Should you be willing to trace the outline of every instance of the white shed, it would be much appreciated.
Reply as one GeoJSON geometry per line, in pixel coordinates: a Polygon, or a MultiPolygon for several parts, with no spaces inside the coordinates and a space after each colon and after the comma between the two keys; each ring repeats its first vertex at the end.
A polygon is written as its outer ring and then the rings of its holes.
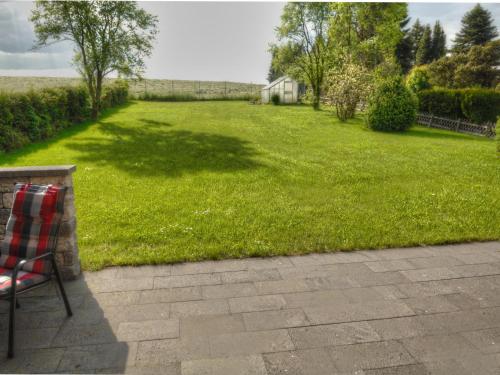
{"type": "Polygon", "coordinates": [[[299,83],[288,76],[284,76],[277,79],[266,86],[262,88],[261,95],[261,99],[262,103],[269,103],[271,99],[274,94],[278,94],[280,98],[280,103],[297,103],[299,98],[299,83]]]}

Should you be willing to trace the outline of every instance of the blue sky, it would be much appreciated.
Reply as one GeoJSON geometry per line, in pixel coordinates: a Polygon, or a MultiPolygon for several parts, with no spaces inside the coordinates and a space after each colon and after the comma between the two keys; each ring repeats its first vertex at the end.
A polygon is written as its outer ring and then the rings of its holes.
{"type": "MultiPolygon", "coordinates": [[[[146,76],[152,78],[210,80],[221,80],[265,83],[270,60],[268,45],[275,40],[274,28],[279,24],[283,2],[140,2],[141,6],[160,17],[160,31],[153,56],[147,61],[148,70],[146,76]]],[[[30,51],[34,38],[32,27],[28,20],[32,6],[32,2],[16,2],[0,1],[0,75],[77,76],[71,66],[72,48],[70,44],[59,44],[37,52],[30,51]]],[[[450,43],[460,26],[460,21],[464,13],[474,6],[474,3],[409,3],[409,13],[413,22],[417,17],[424,23],[434,23],[437,19],[442,23],[450,43]]],[[[500,30],[500,4],[488,3],[482,5],[491,12],[500,30]]]]}

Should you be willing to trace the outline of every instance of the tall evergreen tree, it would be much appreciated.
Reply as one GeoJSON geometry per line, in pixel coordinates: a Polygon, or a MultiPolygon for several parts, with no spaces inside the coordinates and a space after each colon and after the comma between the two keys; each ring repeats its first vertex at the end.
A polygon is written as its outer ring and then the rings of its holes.
{"type": "Polygon", "coordinates": [[[409,34],[410,34],[411,41],[412,45],[412,54],[413,64],[415,64],[416,56],[418,48],[420,41],[424,33],[425,28],[420,22],[417,18],[411,29],[409,34]]]}
{"type": "Polygon", "coordinates": [[[416,59],[415,64],[418,65],[422,65],[432,62],[432,33],[430,25],[426,25],[424,29],[424,33],[420,39],[416,55],[416,59]]]}
{"type": "Polygon", "coordinates": [[[433,28],[432,39],[432,60],[436,60],[446,55],[446,34],[441,26],[439,21],[436,21],[433,28]]]}
{"type": "Polygon", "coordinates": [[[407,26],[411,18],[407,17],[400,23],[400,27],[403,35],[400,41],[396,47],[396,51],[395,51],[397,59],[401,67],[404,74],[405,74],[412,68],[413,64],[413,44],[411,35],[410,31],[407,26]]]}
{"type": "Polygon", "coordinates": [[[497,37],[498,35],[496,27],[493,23],[493,19],[491,13],[478,4],[463,16],[461,23],[462,23],[460,32],[458,32],[454,41],[453,52],[457,53],[466,52],[474,45],[483,45],[497,37]]]}

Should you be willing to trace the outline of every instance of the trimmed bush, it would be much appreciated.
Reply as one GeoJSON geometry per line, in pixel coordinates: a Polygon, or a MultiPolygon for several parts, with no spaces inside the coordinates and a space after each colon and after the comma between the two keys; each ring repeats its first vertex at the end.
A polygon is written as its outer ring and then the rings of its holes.
{"type": "Polygon", "coordinates": [[[409,73],[406,79],[406,85],[410,91],[414,93],[418,93],[420,91],[431,88],[431,85],[429,81],[429,76],[428,71],[426,66],[415,66],[409,73]]]}
{"type": "Polygon", "coordinates": [[[105,109],[114,107],[123,104],[127,101],[128,93],[128,83],[125,81],[118,80],[109,85],[104,87],[103,92],[101,105],[101,109],[105,109]]]}
{"type": "MultiPolygon", "coordinates": [[[[90,112],[88,92],[82,87],[63,87],[46,89],[24,93],[0,94],[0,151],[8,152],[24,146],[29,143],[49,138],[60,130],[89,118],[90,112]]],[[[126,103],[128,93],[127,83],[117,82],[104,88],[103,103],[103,109],[126,103]]]]}
{"type": "Polygon", "coordinates": [[[277,105],[281,104],[280,103],[280,98],[279,94],[275,93],[276,94],[272,94],[271,99],[272,104],[277,105]]]}
{"type": "Polygon", "coordinates": [[[417,93],[420,112],[431,113],[437,116],[445,117],[453,119],[464,118],[461,106],[461,98],[462,90],[454,90],[442,88],[437,88],[430,90],[423,90],[417,93]]]}
{"type": "Polygon", "coordinates": [[[490,89],[450,89],[441,88],[437,89],[418,91],[419,111],[433,114],[437,116],[445,117],[453,119],[462,119],[471,121],[476,123],[495,122],[500,112],[500,92],[490,89]]]}
{"type": "Polygon", "coordinates": [[[416,116],[417,103],[414,96],[406,87],[400,77],[394,77],[383,81],[377,84],[375,91],[369,101],[366,117],[366,122],[369,127],[374,130],[385,131],[403,131],[408,129],[414,123],[416,116]]]}
{"type": "Polygon", "coordinates": [[[483,89],[471,89],[469,90],[464,90],[463,92],[461,104],[462,111],[466,118],[476,123],[495,122],[499,114],[500,116],[500,93],[493,90],[483,89]]]}

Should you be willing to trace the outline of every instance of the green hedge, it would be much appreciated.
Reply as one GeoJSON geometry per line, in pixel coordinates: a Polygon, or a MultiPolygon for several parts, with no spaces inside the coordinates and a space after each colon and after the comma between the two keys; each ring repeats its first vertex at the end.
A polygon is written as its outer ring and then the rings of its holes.
{"type": "MultiPolygon", "coordinates": [[[[0,151],[7,152],[24,146],[29,143],[49,138],[62,129],[89,118],[90,114],[89,97],[86,89],[82,87],[61,87],[32,91],[25,93],[0,93],[0,151]]],[[[103,94],[103,110],[123,103],[127,100],[128,90],[126,83],[118,82],[106,87],[103,94]]]]}
{"type": "Polygon", "coordinates": [[[419,104],[419,111],[433,114],[439,116],[455,119],[465,119],[476,123],[495,122],[500,112],[500,92],[490,89],[454,89],[436,88],[429,90],[423,90],[417,93],[419,104]]]}

